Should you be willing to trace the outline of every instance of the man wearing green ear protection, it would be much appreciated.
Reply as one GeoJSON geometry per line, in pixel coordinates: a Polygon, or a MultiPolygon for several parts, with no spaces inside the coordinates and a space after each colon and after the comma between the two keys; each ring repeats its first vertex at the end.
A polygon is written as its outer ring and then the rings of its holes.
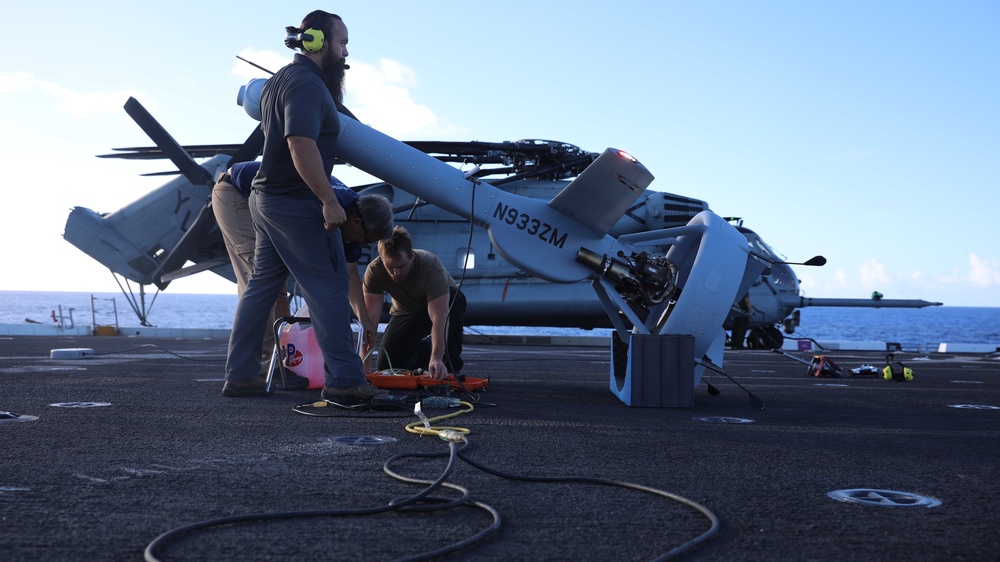
{"type": "Polygon", "coordinates": [[[261,166],[252,183],[250,207],[256,233],[256,245],[253,271],[237,307],[229,344],[223,397],[239,397],[265,394],[263,383],[257,376],[263,331],[275,295],[289,273],[301,288],[324,361],[325,379],[321,398],[349,406],[368,402],[380,392],[366,382],[353,342],[347,268],[340,228],[346,221],[346,213],[330,188],[330,178],[336,159],[343,91],[342,85],[348,42],[348,30],[341,17],[319,10],[307,14],[300,27],[287,30],[286,46],[301,49],[292,62],[269,79],[261,92],[261,126],[265,137],[261,166]]]}

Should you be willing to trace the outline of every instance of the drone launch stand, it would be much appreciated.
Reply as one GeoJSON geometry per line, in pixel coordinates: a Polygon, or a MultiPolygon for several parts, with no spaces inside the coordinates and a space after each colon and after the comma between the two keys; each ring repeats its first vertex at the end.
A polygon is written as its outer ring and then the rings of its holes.
{"type": "Polygon", "coordinates": [[[691,408],[694,401],[694,358],[695,338],[689,335],[655,335],[631,334],[627,343],[623,342],[616,331],[612,336],[612,354],[610,384],[610,391],[628,406],[645,407],[691,408]]]}

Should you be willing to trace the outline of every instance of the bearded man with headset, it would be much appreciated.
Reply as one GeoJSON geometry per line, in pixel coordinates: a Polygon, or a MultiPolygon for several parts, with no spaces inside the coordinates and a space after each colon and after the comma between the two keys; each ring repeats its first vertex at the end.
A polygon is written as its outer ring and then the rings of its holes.
{"type": "Polygon", "coordinates": [[[265,137],[261,166],[252,183],[250,207],[257,236],[253,271],[236,310],[228,351],[223,397],[264,395],[264,383],[258,376],[263,331],[276,294],[289,274],[295,279],[309,308],[316,337],[324,359],[325,378],[321,398],[347,406],[369,402],[380,392],[367,382],[353,344],[347,267],[340,228],[347,218],[329,183],[336,158],[349,32],[341,17],[317,9],[305,16],[300,27],[287,27],[286,46],[301,49],[290,63],[269,79],[261,92],[261,126],[265,137]]]}

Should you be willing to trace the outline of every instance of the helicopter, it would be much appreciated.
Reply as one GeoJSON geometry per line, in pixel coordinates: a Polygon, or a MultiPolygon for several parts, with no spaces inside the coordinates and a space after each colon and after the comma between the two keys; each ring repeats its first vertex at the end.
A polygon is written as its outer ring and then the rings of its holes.
{"type": "MultiPolygon", "coordinates": [[[[500,162],[519,182],[575,176],[548,201],[521,194],[481,179],[495,172],[479,167],[466,173],[427,153],[441,148],[423,147],[427,152],[383,134],[341,112],[338,158],[384,181],[355,189],[382,193],[410,217],[434,213],[424,201],[487,231],[489,239],[488,255],[503,271],[524,272],[552,284],[588,283],[615,330],[616,367],[612,372],[610,390],[629,406],[688,405],[705,369],[721,370],[724,335],[720,327],[736,300],[768,264],[727,222],[704,208],[683,226],[613,236],[612,229],[644,193],[654,177],[635,157],[620,149],[609,148],[599,155],[575,154],[572,162],[549,163],[539,156],[552,151],[552,142],[511,143],[516,154],[531,153],[524,163],[512,161],[494,146],[476,146],[483,164],[500,162]],[[662,382],[658,347],[673,346],[683,368],[672,370],[670,380],[662,382]],[[678,387],[666,405],[660,396],[644,389],[678,387]],[[396,201],[397,189],[412,195],[412,201],[396,201]]],[[[205,271],[232,276],[223,253],[220,231],[213,218],[210,196],[213,183],[234,163],[257,158],[263,143],[259,125],[240,146],[183,147],[132,97],[125,104],[126,111],[158,146],[117,150],[117,158],[169,158],[183,175],[114,213],[104,215],[76,206],[67,219],[64,238],[123,278],[139,284],[139,299],[130,292],[125,295],[142,322],[146,324],[145,287],[154,284],[159,292],[176,278],[205,271]],[[202,166],[194,161],[197,157],[208,158],[202,166]]],[[[470,228],[460,278],[464,282],[473,252],[474,228],[441,219],[441,223],[470,228]]],[[[499,302],[506,302],[506,288],[499,302]]]]}
{"type": "MultiPolygon", "coordinates": [[[[740,218],[728,218],[735,223],[736,229],[747,238],[749,244],[756,252],[769,258],[771,264],[751,286],[747,294],[752,305],[752,311],[748,320],[747,348],[773,350],[782,348],[785,334],[793,334],[800,323],[800,309],[807,307],[891,308],[922,308],[930,306],[942,306],[941,302],[931,302],[920,299],[886,299],[879,293],[874,293],[870,299],[852,298],[818,298],[803,296],[799,280],[790,266],[795,264],[786,261],[754,231],[744,226],[740,218]]],[[[817,256],[800,265],[825,265],[825,259],[817,256]]],[[[725,329],[731,330],[739,313],[735,311],[725,322],[725,329]]]]}
{"type": "MultiPolygon", "coordinates": [[[[63,238],[110,269],[140,322],[149,326],[146,286],[164,290],[173,279],[208,271],[236,282],[211,206],[211,186],[224,171],[237,162],[256,159],[262,147],[262,134],[258,126],[242,144],[196,145],[181,146],[136,99],[130,98],[123,108],[151,138],[157,146],[120,148],[98,157],[128,159],[171,159],[179,176],[115,212],[104,215],[78,205],[69,213],[63,238]],[[129,283],[138,283],[138,296],[129,283]]],[[[588,281],[563,284],[549,282],[504,259],[497,251],[487,231],[476,227],[466,218],[435,205],[391,183],[381,182],[351,188],[359,192],[383,195],[393,203],[396,223],[405,226],[420,247],[439,256],[468,297],[466,325],[492,325],[603,328],[613,325],[588,281]]],[[[411,141],[406,144],[445,163],[475,167],[468,175],[519,196],[546,201],[551,200],[600,155],[565,142],[529,139],[503,142],[411,141]]],[[[744,226],[741,218],[727,218],[746,239],[751,247],[771,264],[748,290],[753,307],[748,326],[750,347],[769,349],[782,347],[782,330],[791,335],[800,321],[798,309],[809,306],[895,307],[915,308],[940,304],[917,300],[813,299],[802,296],[799,281],[788,263],[754,231],[744,226]]],[[[703,200],[649,189],[643,192],[608,230],[613,237],[684,226],[710,205],[703,200]]],[[[370,247],[364,250],[358,264],[362,270],[375,255],[370,247]]],[[[731,329],[738,310],[726,318],[725,329],[731,329]]]]}
{"type": "MultiPolygon", "coordinates": [[[[419,242],[447,262],[456,257],[453,267],[470,303],[465,323],[599,326],[601,315],[613,328],[610,390],[628,406],[691,407],[694,389],[708,370],[727,376],[722,366],[726,324],[746,315],[737,305],[772,267],[794,264],[777,260],[698,199],[646,190],[655,178],[633,155],[611,147],[598,155],[564,142],[534,140],[495,143],[399,142],[341,112],[338,159],[383,181],[353,188],[356,192],[381,194],[392,202],[398,221],[417,227],[427,223],[440,244],[419,242]],[[595,299],[601,308],[587,309],[595,299]],[[466,230],[466,244],[458,243],[466,230]]],[[[106,157],[142,159],[169,158],[183,175],[115,213],[103,215],[82,207],[72,209],[63,237],[122,277],[139,284],[139,298],[125,294],[141,321],[146,324],[145,287],[154,284],[159,292],[176,278],[209,270],[232,279],[211,205],[210,192],[215,181],[233,164],[258,157],[264,137],[258,125],[242,145],[182,146],[132,97],[124,108],[157,146],[120,149],[106,157]]],[[[237,103],[259,120],[260,80],[254,97],[250,83],[241,90],[237,103]]],[[[798,265],[824,265],[826,260],[818,256],[798,265]]],[[[748,391],[754,409],[764,405],[748,391]]],[[[359,260],[359,267],[371,262],[370,253],[359,260]]]]}

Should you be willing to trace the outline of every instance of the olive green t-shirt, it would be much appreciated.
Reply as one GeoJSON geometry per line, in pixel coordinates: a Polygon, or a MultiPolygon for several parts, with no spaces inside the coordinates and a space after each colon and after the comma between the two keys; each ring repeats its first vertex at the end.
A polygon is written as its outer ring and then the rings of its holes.
{"type": "Polygon", "coordinates": [[[426,313],[428,302],[448,294],[450,286],[455,286],[455,282],[437,256],[425,250],[414,249],[414,257],[411,271],[400,285],[392,281],[380,258],[376,258],[368,264],[364,277],[364,292],[377,294],[388,293],[392,298],[392,304],[389,311],[391,315],[426,313]]]}

